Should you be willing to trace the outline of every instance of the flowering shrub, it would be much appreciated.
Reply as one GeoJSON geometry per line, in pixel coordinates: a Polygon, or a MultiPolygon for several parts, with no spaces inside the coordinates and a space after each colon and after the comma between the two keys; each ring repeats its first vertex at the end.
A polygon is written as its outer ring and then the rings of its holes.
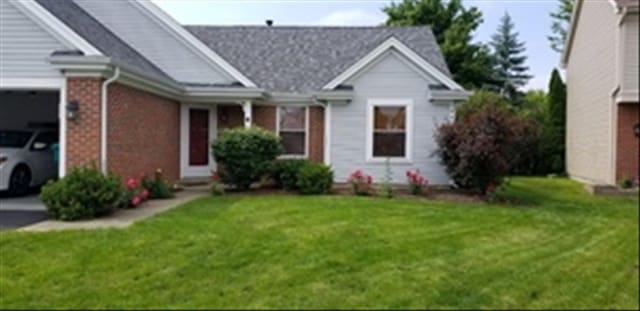
{"type": "Polygon", "coordinates": [[[419,170],[414,171],[408,170],[406,174],[411,194],[416,195],[422,194],[427,191],[428,185],[428,179],[420,175],[419,170]]]}
{"type": "Polygon", "coordinates": [[[224,186],[224,184],[220,181],[220,177],[219,173],[214,171],[211,175],[212,186],[211,191],[212,195],[217,196],[223,195],[225,191],[224,186]]]}
{"type": "Polygon", "coordinates": [[[347,182],[351,184],[353,191],[356,195],[367,195],[370,193],[371,187],[373,180],[371,176],[363,173],[361,170],[355,170],[350,176],[347,182]]]}
{"type": "Polygon", "coordinates": [[[133,208],[138,206],[148,199],[150,194],[149,190],[143,186],[143,182],[146,178],[146,174],[141,173],[138,178],[134,177],[129,177],[125,182],[125,188],[123,201],[122,206],[126,208],[133,208]]]}
{"type": "Polygon", "coordinates": [[[163,173],[162,169],[156,169],[155,175],[153,179],[145,177],[142,181],[142,187],[149,191],[149,199],[162,199],[173,198],[174,194],[169,183],[164,179],[162,175],[163,173]]]}

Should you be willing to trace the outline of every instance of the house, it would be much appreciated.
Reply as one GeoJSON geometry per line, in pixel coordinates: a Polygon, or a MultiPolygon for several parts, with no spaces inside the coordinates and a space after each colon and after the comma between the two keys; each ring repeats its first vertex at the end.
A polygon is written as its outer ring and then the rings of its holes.
{"type": "Polygon", "coordinates": [[[55,112],[37,120],[60,124],[60,176],[72,167],[94,163],[102,169],[124,177],[161,168],[171,180],[208,176],[216,166],[210,154],[210,144],[224,128],[259,126],[276,133],[282,138],[287,157],[300,157],[332,165],[337,182],[344,182],[354,169],[363,169],[377,178],[385,176],[385,160],[389,158],[394,182],[405,182],[405,170],[418,169],[435,184],[446,184],[450,180],[433,152],[437,148],[432,134],[438,123],[453,119],[455,103],[468,97],[468,93],[453,80],[439,48],[429,27],[282,27],[269,25],[248,27],[182,26],[149,1],[93,1],[9,0],[0,2],[0,114],[3,127],[10,122],[26,126],[42,107],[55,112]]]}
{"type": "Polygon", "coordinates": [[[638,176],[639,149],[638,130],[639,115],[638,48],[638,0],[596,1],[577,0],[575,6],[562,58],[562,62],[566,69],[567,91],[567,132],[566,147],[567,169],[570,176],[594,185],[614,185],[624,178],[634,178],[638,176]]]}

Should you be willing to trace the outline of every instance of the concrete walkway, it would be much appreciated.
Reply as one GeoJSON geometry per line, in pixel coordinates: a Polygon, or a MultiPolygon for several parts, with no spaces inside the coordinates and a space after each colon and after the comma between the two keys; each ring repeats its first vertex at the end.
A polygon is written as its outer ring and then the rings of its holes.
{"type": "Polygon", "coordinates": [[[134,209],[121,209],[117,210],[112,214],[96,219],[76,221],[69,221],[47,220],[21,228],[17,231],[47,231],[62,230],[85,229],[122,228],[128,227],[134,223],[151,217],[158,214],[174,208],[182,204],[195,199],[209,195],[208,189],[195,188],[177,192],[175,198],[162,200],[151,200],[134,209]]]}

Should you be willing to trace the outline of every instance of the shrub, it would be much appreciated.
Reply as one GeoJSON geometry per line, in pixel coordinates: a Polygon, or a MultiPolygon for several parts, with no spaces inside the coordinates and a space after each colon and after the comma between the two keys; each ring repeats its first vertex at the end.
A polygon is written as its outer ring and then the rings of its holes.
{"type": "Polygon", "coordinates": [[[222,181],[235,186],[239,189],[246,189],[250,188],[251,184],[260,180],[269,170],[271,164],[282,151],[279,137],[272,133],[262,129],[256,128],[237,128],[223,131],[217,140],[212,143],[212,154],[221,167],[220,173],[222,181]]]}
{"type": "Polygon", "coordinates": [[[40,197],[45,205],[50,215],[56,219],[67,220],[72,220],[92,218],[110,212],[118,203],[122,196],[123,188],[119,178],[109,175],[103,175],[98,169],[86,167],[88,168],[74,168],[63,178],[57,181],[51,181],[43,186],[40,197]]]}
{"type": "Polygon", "coordinates": [[[138,206],[148,199],[150,194],[148,189],[144,188],[143,182],[146,178],[144,174],[140,174],[139,178],[134,177],[130,177],[126,180],[122,197],[119,206],[125,208],[133,208],[138,206]]]}
{"type": "Polygon", "coordinates": [[[624,176],[626,177],[621,178],[619,182],[619,184],[620,188],[625,189],[630,189],[634,187],[634,182],[631,178],[624,176]]]}
{"type": "Polygon", "coordinates": [[[421,176],[419,170],[413,171],[406,171],[407,180],[409,184],[410,193],[414,195],[420,195],[426,192],[428,185],[428,179],[421,176]]]}
{"type": "Polygon", "coordinates": [[[146,178],[142,179],[142,186],[149,191],[149,199],[166,199],[175,197],[170,185],[162,176],[162,170],[158,169],[155,173],[154,179],[146,178]]]}
{"type": "Polygon", "coordinates": [[[330,192],[333,182],[333,173],[330,167],[317,163],[306,163],[300,170],[297,177],[297,187],[302,194],[326,194],[330,192]]]}
{"type": "Polygon", "coordinates": [[[298,174],[301,168],[309,162],[307,160],[297,159],[288,159],[284,160],[279,160],[274,163],[271,174],[278,188],[285,189],[293,190],[297,189],[297,182],[298,174]]]}
{"type": "Polygon", "coordinates": [[[354,194],[359,195],[369,195],[371,187],[373,180],[371,176],[363,173],[361,170],[357,170],[352,173],[347,181],[352,187],[354,194]]]}
{"type": "Polygon", "coordinates": [[[220,174],[216,172],[212,172],[211,179],[212,181],[211,194],[215,196],[219,196],[224,195],[225,192],[224,185],[220,180],[220,174]]]}
{"type": "Polygon", "coordinates": [[[464,118],[458,118],[455,122],[439,126],[436,136],[436,140],[439,147],[437,153],[449,174],[458,186],[477,191],[484,194],[490,184],[499,186],[504,176],[508,173],[510,168],[522,158],[523,148],[520,135],[524,135],[523,126],[523,120],[504,108],[494,105],[488,105],[464,118]]]}

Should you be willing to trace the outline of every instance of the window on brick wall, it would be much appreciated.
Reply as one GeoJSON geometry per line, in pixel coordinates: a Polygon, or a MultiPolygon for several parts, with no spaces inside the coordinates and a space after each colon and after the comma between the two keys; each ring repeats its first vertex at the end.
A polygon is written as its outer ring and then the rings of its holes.
{"type": "Polygon", "coordinates": [[[308,111],[307,107],[302,107],[286,106],[284,107],[278,107],[277,120],[278,130],[278,134],[281,138],[284,149],[284,156],[290,156],[303,157],[307,156],[308,116],[308,111]]]}

